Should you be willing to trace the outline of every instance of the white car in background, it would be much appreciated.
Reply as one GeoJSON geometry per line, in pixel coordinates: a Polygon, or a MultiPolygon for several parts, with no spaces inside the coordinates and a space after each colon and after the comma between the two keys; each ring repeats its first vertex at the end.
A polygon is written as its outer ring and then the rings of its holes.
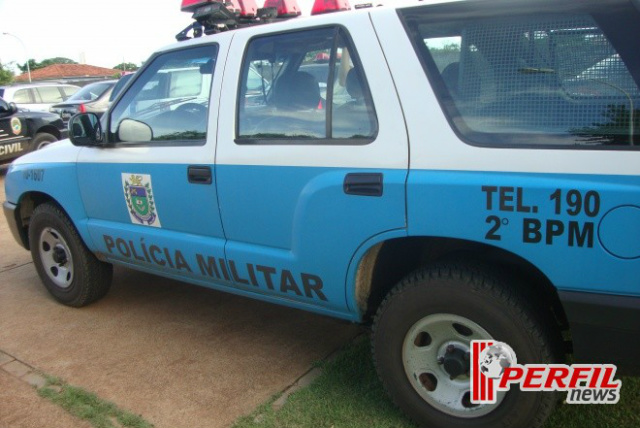
{"type": "Polygon", "coordinates": [[[53,105],[65,101],[81,88],[78,86],[69,84],[53,83],[32,83],[30,84],[22,84],[7,86],[0,86],[0,95],[5,101],[15,103],[20,110],[32,111],[49,112],[49,108],[53,105]]]}

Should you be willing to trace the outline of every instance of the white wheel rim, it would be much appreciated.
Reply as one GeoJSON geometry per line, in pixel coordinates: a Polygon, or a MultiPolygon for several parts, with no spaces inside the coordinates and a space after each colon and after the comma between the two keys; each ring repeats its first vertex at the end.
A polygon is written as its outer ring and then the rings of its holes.
{"type": "Polygon", "coordinates": [[[68,245],[60,233],[51,227],[47,227],[42,230],[38,243],[40,259],[46,274],[56,285],[62,288],[68,288],[71,284],[73,280],[73,261],[71,252],[68,245]]]}
{"type": "Polygon", "coordinates": [[[474,405],[470,404],[470,378],[468,373],[461,374],[452,379],[442,363],[447,348],[452,344],[457,353],[462,352],[466,353],[470,351],[470,341],[475,340],[489,340],[493,339],[489,333],[476,323],[466,318],[451,314],[434,314],[422,318],[411,327],[405,336],[402,353],[404,370],[411,384],[416,391],[429,405],[446,414],[462,418],[474,418],[483,416],[495,410],[505,397],[506,392],[497,392],[496,404],[474,405]]]}

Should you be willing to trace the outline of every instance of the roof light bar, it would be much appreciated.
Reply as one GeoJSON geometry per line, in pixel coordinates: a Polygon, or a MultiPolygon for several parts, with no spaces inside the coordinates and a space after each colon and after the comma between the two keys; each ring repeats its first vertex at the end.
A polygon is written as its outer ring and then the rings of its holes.
{"type": "Polygon", "coordinates": [[[311,13],[311,15],[315,15],[332,12],[351,10],[348,0],[315,0],[311,13]]]}
{"type": "Polygon", "coordinates": [[[255,0],[238,0],[240,7],[240,16],[248,18],[257,16],[258,10],[255,0]]]}
{"type": "Polygon", "coordinates": [[[182,11],[194,13],[192,17],[195,21],[175,36],[178,41],[190,39],[190,31],[192,37],[198,38],[203,34],[212,34],[232,29],[277,21],[299,16],[301,12],[296,0],[265,0],[264,8],[258,8],[255,0],[182,0],[181,7],[182,11]]]}
{"type": "Polygon", "coordinates": [[[301,11],[300,8],[295,0],[265,0],[264,9],[272,7],[277,9],[277,17],[292,17],[301,15],[301,11]]]}
{"type": "Polygon", "coordinates": [[[213,0],[182,0],[181,6],[181,10],[184,12],[192,12],[196,10],[199,6],[202,6],[208,3],[212,3],[215,1],[213,0]]]}

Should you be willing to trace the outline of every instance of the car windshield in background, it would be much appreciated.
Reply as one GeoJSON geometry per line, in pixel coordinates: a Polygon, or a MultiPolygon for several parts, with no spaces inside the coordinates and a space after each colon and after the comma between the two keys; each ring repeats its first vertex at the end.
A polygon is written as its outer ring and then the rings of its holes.
{"type": "Polygon", "coordinates": [[[97,99],[101,96],[109,89],[113,86],[113,82],[99,82],[88,85],[84,87],[69,98],[67,101],[92,101],[97,99]]]}

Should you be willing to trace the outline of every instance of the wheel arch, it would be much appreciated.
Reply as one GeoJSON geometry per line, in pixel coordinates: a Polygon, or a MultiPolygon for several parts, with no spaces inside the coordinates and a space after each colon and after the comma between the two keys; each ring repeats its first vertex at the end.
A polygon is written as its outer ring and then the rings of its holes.
{"type": "Polygon", "coordinates": [[[44,125],[36,130],[36,132],[34,135],[34,139],[37,134],[46,133],[50,134],[56,137],[56,139],[60,140],[61,138],[61,133],[59,129],[52,125],[44,125]]]}
{"type": "Polygon", "coordinates": [[[25,249],[30,250],[28,235],[28,230],[31,217],[35,209],[41,204],[50,202],[56,204],[68,217],[68,213],[56,199],[47,193],[36,191],[30,191],[22,194],[17,204],[18,208],[16,215],[17,223],[22,245],[25,249]]]}
{"type": "Polygon", "coordinates": [[[516,254],[500,248],[482,243],[459,239],[423,236],[425,237],[414,237],[395,238],[376,243],[368,248],[359,260],[355,276],[353,295],[363,322],[369,323],[389,291],[406,276],[420,268],[444,260],[462,260],[500,267],[501,272],[512,278],[517,278],[518,290],[529,301],[548,310],[560,333],[569,329],[567,318],[555,287],[546,275],[533,264],[516,254]]]}

